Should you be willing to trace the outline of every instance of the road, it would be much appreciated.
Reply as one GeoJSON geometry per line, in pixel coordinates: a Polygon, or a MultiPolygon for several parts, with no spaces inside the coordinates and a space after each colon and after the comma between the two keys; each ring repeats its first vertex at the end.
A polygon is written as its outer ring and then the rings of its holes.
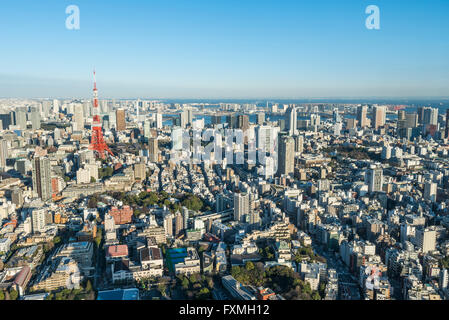
{"type": "Polygon", "coordinates": [[[350,287],[356,288],[360,291],[358,282],[356,278],[349,271],[347,267],[340,258],[336,258],[335,255],[324,250],[319,246],[315,244],[313,247],[314,251],[319,255],[324,257],[327,261],[328,268],[332,268],[336,270],[338,276],[340,292],[342,287],[346,288],[346,292],[349,286],[350,287]]]}

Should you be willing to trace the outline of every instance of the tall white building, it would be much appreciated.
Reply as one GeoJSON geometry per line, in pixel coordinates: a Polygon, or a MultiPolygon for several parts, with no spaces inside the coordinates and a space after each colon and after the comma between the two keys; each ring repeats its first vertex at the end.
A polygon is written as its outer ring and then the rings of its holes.
{"type": "Polygon", "coordinates": [[[436,202],[437,190],[437,184],[430,181],[427,181],[424,186],[424,198],[433,202],[436,202]]]}
{"type": "Polygon", "coordinates": [[[234,195],[234,220],[236,221],[243,222],[246,217],[249,213],[250,209],[250,198],[248,193],[244,193],[236,192],[234,195]]]}
{"type": "Polygon", "coordinates": [[[6,162],[9,153],[8,144],[6,140],[2,139],[1,141],[0,139],[0,170],[1,170],[5,171],[6,167],[6,162]]]}
{"type": "Polygon", "coordinates": [[[84,128],[84,110],[83,105],[79,104],[76,104],[74,107],[74,121],[73,126],[75,131],[82,131],[84,128]]]}
{"type": "Polygon", "coordinates": [[[42,232],[46,231],[45,230],[46,222],[46,210],[42,208],[38,209],[34,209],[32,212],[32,227],[33,233],[42,232]]]}
{"type": "Polygon", "coordinates": [[[431,252],[429,251],[434,251],[436,246],[436,233],[435,229],[431,228],[426,228],[424,229],[420,229],[416,230],[416,244],[418,247],[424,253],[431,252]]]}
{"type": "Polygon", "coordinates": [[[375,192],[382,191],[383,185],[383,172],[382,168],[373,168],[368,170],[367,176],[368,180],[368,190],[371,194],[371,192],[375,192]]]}
{"type": "Polygon", "coordinates": [[[290,136],[296,135],[298,133],[297,126],[297,111],[295,106],[293,105],[292,105],[287,109],[286,114],[286,126],[288,130],[290,136]]]}

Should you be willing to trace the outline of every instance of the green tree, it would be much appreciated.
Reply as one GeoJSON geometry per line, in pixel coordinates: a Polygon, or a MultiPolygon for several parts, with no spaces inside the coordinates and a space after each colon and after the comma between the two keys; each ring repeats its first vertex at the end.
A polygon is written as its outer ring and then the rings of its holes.
{"type": "Polygon", "coordinates": [[[210,297],[210,290],[207,288],[202,288],[199,292],[196,297],[198,298],[196,299],[206,299],[210,297]]]}
{"type": "Polygon", "coordinates": [[[90,181],[91,183],[95,183],[96,181],[97,180],[93,177],[91,177],[90,181]]]}
{"type": "Polygon", "coordinates": [[[55,236],[53,239],[53,244],[55,244],[55,245],[61,242],[61,238],[59,236],[55,236]]]}
{"type": "Polygon", "coordinates": [[[158,288],[159,292],[163,295],[161,296],[165,296],[166,294],[166,290],[167,288],[165,284],[164,283],[160,283],[158,284],[158,288]]]}
{"type": "Polygon", "coordinates": [[[189,281],[188,279],[184,277],[182,280],[182,287],[185,291],[186,290],[189,288],[189,281]]]}
{"type": "Polygon", "coordinates": [[[97,232],[95,239],[95,242],[97,246],[97,248],[99,248],[101,243],[102,237],[102,229],[98,229],[97,232]]]}
{"type": "Polygon", "coordinates": [[[11,290],[10,291],[10,299],[13,300],[17,300],[19,294],[17,293],[19,292],[13,289],[11,290]]]}
{"type": "Polygon", "coordinates": [[[97,208],[98,201],[96,197],[94,196],[93,196],[89,198],[88,203],[88,208],[97,208]]]}
{"type": "Polygon", "coordinates": [[[85,291],[88,292],[92,291],[92,284],[90,280],[87,280],[85,288],[85,291]]]}
{"type": "Polygon", "coordinates": [[[0,300],[5,300],[5,295],[3,290],[0,290],[0,300]]]}

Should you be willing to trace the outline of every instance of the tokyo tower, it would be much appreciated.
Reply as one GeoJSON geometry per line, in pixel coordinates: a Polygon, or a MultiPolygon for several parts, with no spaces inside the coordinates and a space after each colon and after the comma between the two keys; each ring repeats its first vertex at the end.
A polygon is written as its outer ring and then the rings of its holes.
{"type": "Polygon", "coordinates": [[[105,142],[103,137],[101,121],[99,113],[98,92],[96,85],[95,70],[94,71],[94,86],[93,93],[94,91],[93,108],[93,114],[92,133],[90,149],[96,151],[101,158],[105,160],[105,151],[107,151],[110,155],[114,155],[105,142]]]}

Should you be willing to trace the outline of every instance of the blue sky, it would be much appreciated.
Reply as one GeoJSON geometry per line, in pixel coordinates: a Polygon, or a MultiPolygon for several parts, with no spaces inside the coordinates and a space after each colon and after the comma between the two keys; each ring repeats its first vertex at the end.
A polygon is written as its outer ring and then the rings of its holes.
{"type": "Polygon", "coordinates": [[[0,5],[0,97],[91,97],[92,68],[96,68],[100,98],[292,98],[315,97],[436,97],[449,96],[449,0],[314,0],[185,0],[33,1],[16,0],[0,5]],[[365,8],[372,4],[380,6],[381,30],[365,29],[365,8]],[[66,6],[76,4],[80,9],[80,30],[66,30],[66,6]]]}

